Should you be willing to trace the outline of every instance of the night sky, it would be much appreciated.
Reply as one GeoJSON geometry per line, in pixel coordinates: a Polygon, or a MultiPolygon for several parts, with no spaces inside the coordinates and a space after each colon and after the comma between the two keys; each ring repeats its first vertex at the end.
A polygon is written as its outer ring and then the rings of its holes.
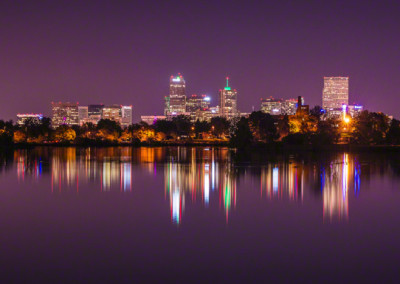
{"type": "Polygon", "coordinates": [[[96,103],[133,105],[135,122],[144,114],[163,114],[163,96],[168,94],[169,76],[181,72],[187,82],[187,94],[204,93],[212,97],[212,105],[216,105],[218,90],[224,86],[226,75],[231,78],[230,85],[238,90],[238,106],[241,111],[250,112],[253,105],[258,111],[261,97],[291,98],[300,95],[305,97],[305,102],[310,105],[321,104],[323,76],[350,76],[350,101],[362,104],[369,110],[382,111],[400,118],[399,96],[400,60],[400,1],[192,1],[1,1],[0,3],[0,92],[2,100],[0,107],[0,119],[14,119],[18,112],[39,112],[49,115],[51,101],[70,101],[82,104],[96,103]]]}

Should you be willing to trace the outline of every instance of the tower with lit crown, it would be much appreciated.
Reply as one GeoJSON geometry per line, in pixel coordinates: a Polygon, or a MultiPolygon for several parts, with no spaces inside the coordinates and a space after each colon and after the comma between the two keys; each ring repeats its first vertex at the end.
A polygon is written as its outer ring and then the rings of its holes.
{"type": "Polygon", "coordinates": [[[165,115],[175,115],[184,114],[186,111],[186,86],[185,81],[182,75],[178,73],[178,76],[171,76],[170,79],[169,92],[169,96],[165,97],[165,112],[164,110],[165,115]]]}
{"type": "Polygon", "coordinates": [[[238,112],[237,107],[237,93],[236,89],[232,89],[229,85],[229,77],[227,77],[226,80],[226,87],[224,87],[224,89],[219,90],[220,115],[229,119],[234,117],[236,116],[238,112]]]}

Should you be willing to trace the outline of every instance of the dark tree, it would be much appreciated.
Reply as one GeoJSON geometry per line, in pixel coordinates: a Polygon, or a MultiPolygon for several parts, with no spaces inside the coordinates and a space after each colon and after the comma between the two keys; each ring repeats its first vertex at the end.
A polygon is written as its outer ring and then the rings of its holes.
{"type": "Polygon", "coordinates": [[[386,136],[386,140],[388,144],[395,145],[400,145],[400,121],[395,119],[393,119],[390,124],[390,126],[388,132],[386,136]]]}
{"type": "Polygon", "coordinates": [[[180,136],[184,135],[189,136],[191,129],[192,125],[190,121],[190,117],[188,116],[183,115],[179,115],[175,117],[174,116],[172,120],[175,125],[176,130],[178,135],[180,136]]]}
{"type": "Polygon", "coordinates": [[[252,133],[250,129],[248,119],[242,117],[237,124],[237,127],[235,132],[230,139],[230,145],[239,149],[244,149],[251,146],[252,145],[253,137],[252,133]]]}

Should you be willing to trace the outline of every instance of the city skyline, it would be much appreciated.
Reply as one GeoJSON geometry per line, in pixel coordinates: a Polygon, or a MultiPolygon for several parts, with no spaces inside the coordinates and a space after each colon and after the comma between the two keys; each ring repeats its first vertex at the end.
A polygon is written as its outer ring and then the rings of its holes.
{"type": "MultiPolygon", "coordinates": [[[[5,55],[2,62],[0,92],[8,101],[0,107],[0,118],[15,120],[15,114],[28,112],[49,114],[50,108],[42,109],[52,101],[78,101],[83,105],[99,102],[109,105],[116,103],[131,105],[145,113],[162,113],[163,105],[154,104],[169,93],[164,80],[171,74],[182,73],[188,83],[187,94],[198,93],[205,94],[217,101],[222,77],[230,76],[239,91],[238,104],[240,110],[245,111],[257,106],[259,99],[272,96],[287,99],[300,95],[304,97],[309,105],[321,105],[322,76],[343,76],[351,78],[350,91],[352,95],[349,103],[357,102],[374,111],[379,111],[399,117],[400,112],[396,107],[397,89],[394,83],[399,74],[397,66],[399,42],[393,39],[400,25],[398,17],[399,5],[392,2],[368,3],[357,1],[347,1],[343,13],[343,2],[332,3],[327,7],[321,3],[252,3],[240,4],[222,1],[213,5],[212,10],[206,3],[182,3],[178,6],[167,2],[159,4],[159,11],[154,12],[152,1],[137,5],[131,3],[109,4],[103,1],[83,6],[60,0],[56,5],[49,2],[36,3],[22,1],[23,6],[10,1],[2,1],[0,8],[3,23],[0,31],[3,41],[0,52],[5,55]]],[[[140,114],[134,111],[134,121],[138,120],[140,114]]]]}

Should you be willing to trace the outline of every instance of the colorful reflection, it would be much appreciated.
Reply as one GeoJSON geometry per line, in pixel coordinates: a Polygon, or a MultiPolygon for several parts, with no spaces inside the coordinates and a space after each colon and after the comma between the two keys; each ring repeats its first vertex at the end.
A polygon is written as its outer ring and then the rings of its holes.
{"type": "Polygon", "coordinates": [[[164,175],[165,181],[165,194],[170,198],[171,214],[171,220],[176,224],[180,224],[184,210],[185,198],[187,195],[191,203],[200,202],[206,207],[208,207],[213,196],[220,198],[220,205],[222,202],[227,221],[229,212],[232,206],[236,204],[236,186],[235,181],[229,172],[226,166],[221,168],[216,165],[218,165],[217,158],[225,155],[226,151],[217,153],[214,149],[200,149],[193,148],[189,151],[185,148],[178,148],[176,153],[171,157],[165,166],[165,171],[164,175]],[[219,195],[214,194],[218,189],[219,195]]]}
{"type": "Polygon", "coordinates": [[[276,164],[274,165],[270,164],[261,168],[261,196],[265,195],[268,199],[276,198],[280,199],[284,198],[288,198],[292,200],[296,200],[302,197],[302,189],[303,171],[301,165],[292,162],[290,163],[276,164]]]}
{"type": "Polygon", "coordinates": [[[283,159],[266,160],[258,164],[244,163],[235,159],[235,153],[224,148],[177,147],[133,148],[128,147],[88,148],[83,149],[70,147],[60,148],[38,148],[34,150],[16,150],[11,158],[2,162],[2,169],[15,167],[17,180],[22,183],[45,179],[49,181],[49,192],[56,194],[71,192],[78,194],[83,191],[94,190],[100,192],[113,192],[128,193],[133,191],[135,186],[135,176],[145,174],[150,188],[153,181],[160,180],[164,183],[164,195],[170,207],[171,222],[181,224],[184,220],[185,210],[190,210],[197,204],[207,208],[218,208],[228,224],[237,205],[237,192],[242,192],[275,202],[281,200],[300,201],[303,207],[312,199],[318,198],[322,204],[322,218],[324,222],[349,220],[349,204],[353,198],[357,198],[362,192],[362,184],[368,184],[370,175],[393,171],[393,165],[384,168],[360,162],[361,157],[353,154],[335,154],[320,160],[307,159],[294,156],[283,159]],[[252,187],[241,185],[240,180],[250,177],[252,187]]]}

